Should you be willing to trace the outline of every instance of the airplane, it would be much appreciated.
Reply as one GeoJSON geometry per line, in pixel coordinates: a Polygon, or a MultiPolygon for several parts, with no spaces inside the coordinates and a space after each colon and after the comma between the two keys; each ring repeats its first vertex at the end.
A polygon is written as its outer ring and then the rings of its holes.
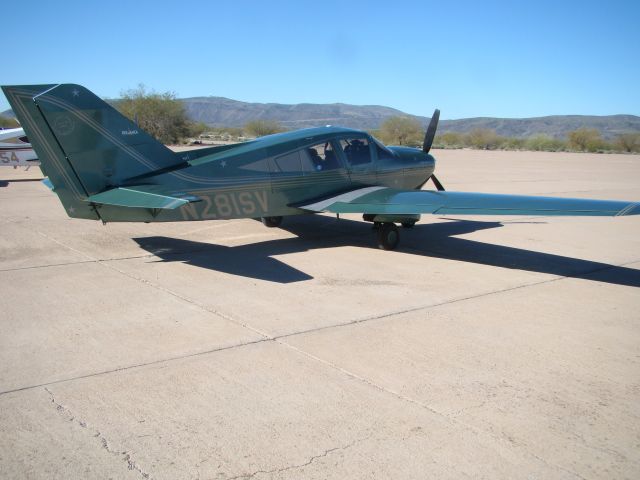
{"type": "Polygon", "coordinates": [[[435,159],[430,153],[439,120],[439,110],[435,111],[426,132],[422,148],[386,146],[364,131],[330,126],[298,130],[260,137],[243,143],[173,152],[87,89],[77,84],[48,84],[41,85],[3,86],[3,91],[36,150],[47,182],[57,194],[69,217],[114,222],[164,222],[245,218],[261,219],[266,227],[278,227],[285,216],[326,212],[337,214],[362,214],[364,221],[374,223],[379,248],[389,250],[396,248],[400,236],[397,224],[410,229],[424,214],[455,215],[541,215],[616,216],[640,214],[640,203],[634,202],[490,194],[446,191],[434,174],[435,159]],[[437,190],[421,189],[431,179],[437,190]]]}
{"type": "Polygon", "coordinates": [[[0,166],[12,166],[16,168],[19,166],[26,166],[27,170],[31,166],[40,164],[36,154],[22,128],[14,128],[0,130],[0,166]]]}

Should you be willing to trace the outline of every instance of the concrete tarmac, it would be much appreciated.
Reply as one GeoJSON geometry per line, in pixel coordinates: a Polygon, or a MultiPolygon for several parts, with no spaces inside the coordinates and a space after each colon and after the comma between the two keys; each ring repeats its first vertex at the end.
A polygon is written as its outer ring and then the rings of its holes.
{"type": "MultiPolygon", "coordinates": [[[[354,216],[339,219],[324,215],[286,218],[281,229],[269,229],[254,220],[188,222],[169,224],[107,224],[68,218],[56,196],[37,181],[39,169],[27,171],[0,168],[0,478],[309,479],[417,479],[432,478],[589,479],[640,479],[640,217],[602,218],[483,217],[425,217],[413,230],[403,230],[398,251],[377,250],[371,227],[354,216]]],[[[640,156],[510,152],[436,151],[438,177],[449,190],[640,200],[640,156]]]]}

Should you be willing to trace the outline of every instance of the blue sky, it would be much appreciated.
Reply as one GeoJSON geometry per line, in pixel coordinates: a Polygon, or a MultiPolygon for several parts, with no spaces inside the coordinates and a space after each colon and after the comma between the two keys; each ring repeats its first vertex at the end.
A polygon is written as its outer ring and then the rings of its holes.
{"type": "MultiPolygon", "coordinates": [[[[243,2],[189,1],[24,1],[16,9],[16,18],[3,24],[4,63],[0,69],[0,84],[57,83],[80,83],[102,97],[117,97],[120,92],[142,83],[158,92],[173,91],[180,97],[216,95],[245,101],[291,103],[342,103],[387,105],[413,114],[429,116],[435,107],[442,109],[442,119],[480,116],[523,117],[563,114],[640,114],[640,1],[452,1],[281,1],[243,2]]],[[[5,99],[0,96],[0,111],[9,107],[5,99]]]]}

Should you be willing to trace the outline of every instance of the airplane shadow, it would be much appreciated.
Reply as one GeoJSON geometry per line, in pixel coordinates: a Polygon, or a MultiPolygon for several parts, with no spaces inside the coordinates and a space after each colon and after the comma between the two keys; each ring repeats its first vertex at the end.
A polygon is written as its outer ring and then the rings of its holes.
{"type": "Polygon", "coordinates": [[[7,187],[11,183],[27,182],[31,182],[42,181],[42,178],[38,178],[34,179],[28,178],[30,179],[20,179],[4,180],[0,180],[0,187],[7,187]]]}
{"type": "MultiPolygon", "coordinates": [[[[236,275],[281,283],[289,283],[309,280],[313,277],[272,257],[292,253],[298,253],[310,250],[348,246],[375,248],[375,239],[370,224],[345,219],[337,220],[330,217],[309,215],[285,218],[281,228],[294,234],[296,238],[271,240],[232,247],[161,236],[133,238],[141,248],[157,256],[164,262],[179,262],[236,275]]],[[[640,287],[640,270],[575,258],[480,242],[455,237],[483,230],[504,227],[501,222],[486,222],[462,220],[451,220],[446,222],[416,225],[412,230],[403,230],[399,250],[415,255],[453,260],[511,269],[528,271],[627,286],[640,287]]]]}

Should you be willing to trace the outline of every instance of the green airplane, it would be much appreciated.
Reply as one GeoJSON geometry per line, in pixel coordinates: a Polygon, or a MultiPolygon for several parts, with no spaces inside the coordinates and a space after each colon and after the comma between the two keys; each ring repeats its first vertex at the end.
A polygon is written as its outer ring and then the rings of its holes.
{"type": "Polygon", "coordinates": [[[435,159],[429,152],[437,129],[439,110],[435,111],[427,130],[422,149],[384,145],[366,132],[331,126],[280,133],[237,144],[194,149],[186,152],[173,152],[87,89],[76,84],[2,86],[7,98],[41,161],[42,170],[70,217],[115,222],[163,222],[249,218],[260,218],[267,227],[277,227],[285,216],[324,212],[361,214],[376,227],[378,246],[383,249],[395,249],[399,240],[398,224],[410,229],[424,214],[455,215],[568,215],[613,216],[640,214],[640,203],[613,201],[455,192],[446,191],[434,175],[435,159]],[[437,190],[421,190],[430,178],[437,190]]]}

